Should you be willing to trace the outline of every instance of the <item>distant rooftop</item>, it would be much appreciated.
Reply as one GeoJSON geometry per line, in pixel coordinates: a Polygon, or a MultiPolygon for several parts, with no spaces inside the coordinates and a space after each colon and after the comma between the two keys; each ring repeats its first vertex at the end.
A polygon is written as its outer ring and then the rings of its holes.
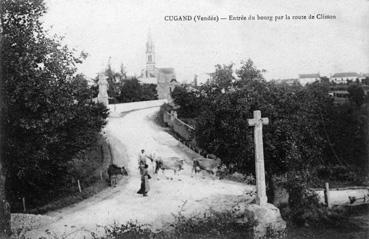
{"type": "Polygon", "coordinates": [[[342,77],[340,78],[345,77],[360,77],[360,75],[358,73],[354,72],[345,72],[341,73],[336,73],[331,77],[335,77],[337,78],[342,77]]]}
{"type": "Polygon", "coordinates": [[[314,74],[299,74],[299,78],[301,79],[308,78],[320,78],[320,74],[318,73],[314,74]]]}
{"type": "Polygon", "coordinates": [[[157,68],[160,73],[167,74],[174,74],[174,68],[157,68]]]}

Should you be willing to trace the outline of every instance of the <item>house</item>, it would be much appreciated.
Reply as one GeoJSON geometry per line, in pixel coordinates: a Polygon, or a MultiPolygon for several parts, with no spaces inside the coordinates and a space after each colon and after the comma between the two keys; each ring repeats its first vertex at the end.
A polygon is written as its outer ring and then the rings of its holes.
{"type": "Polygon", "coordinates": [[[347,83],[356,81],[357,79],[360,80],[361,80],[362,76],[359,74],[355,72],[344,72],[340,73],[336,73],[334,74],[330,77],[330,81],[335,83],[338,84],[347,84],[347,83]]]}
{"type": "MultiPolygon", "coordinates": [[[[349,96],[348,87],[349,89],[350,85],[345,84],[342,84],[338,85],[331,85],[329,89],[329,95],[334,98],[334,102],[339,104],[344,103],[349,101],[349,96]]],[[[361,85],[363,89],[364,93],[364,95],[368,95],[369,93],[369,86],[363,85],[361,85]]]]}

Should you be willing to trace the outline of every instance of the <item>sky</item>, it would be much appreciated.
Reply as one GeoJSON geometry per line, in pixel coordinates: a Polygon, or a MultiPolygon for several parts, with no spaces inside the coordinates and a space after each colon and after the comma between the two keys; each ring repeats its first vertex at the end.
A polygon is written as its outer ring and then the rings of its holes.
{"type": "Polygon", "coordinates": [[[136,0],[45,0],[48,10],[43,19],[45,26],[51,33],[65,36],[64,43],[71,47],[88,53],[88,59],[79,67],[79,71],[90,77],[94,77],[105,68],[110,56],[113,69],[118,70],[123,63],[128,74],[138,76],[145,65],[145,47],[149,30],[155,46],[156,67],[174,67],[179,82],[192,81],[195,74],[201,75],[214,71],[215,64],[227,64],[234,63],[237,68],[242,60],[252,59],[258,68],[266,70],[265,79],[274,79],[297,78],[298,74],[317,73],[328,75],[339,72],[348,72],[369,73],[369,0],[276,0],[272,1],[254,0],[187,0],[183,1],[173,0],[158,0],[152,1],[136,0]],[[210,21],[165,21],[165,16],[184,16],[218,16],[228,20],[210,21]],[[271,16],[273,20],[229,21],[229,15],[238,16],[271,16]],[[292,19],[293,16],[310,16],[319,14],[334,15],[337,19],[304,20],[292,19]],[[290,15],[290,20],[273,21],[275,16],[284,16],[290,15]]]}

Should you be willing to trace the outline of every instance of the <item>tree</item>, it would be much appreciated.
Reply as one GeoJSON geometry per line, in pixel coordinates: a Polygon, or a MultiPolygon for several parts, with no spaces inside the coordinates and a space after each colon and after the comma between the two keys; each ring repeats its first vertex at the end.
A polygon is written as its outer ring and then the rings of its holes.
{"type": "Polygon", "coordinates": [[[320,77],[320,80],[322,83],[329,84],[330,80],[328,77],[324,76],[320,77]]]}
{"type": "Polygon", "coordinates": [[[355,104],[359,107],[364,103],[365,98],[365,94],[362,86],[358,84],[352,84],[348,87],[349,97],[350,101],[355,104]]]}
{"type": "Polygon", "coordinates": [[[219,65],[219,64],[215,66],[215,71],[213,75],[213,80],[212,85],[216,86],[218,88],[222,91],[228,91],[232,86],[234,79],[235,79],[233,75],[233,64],[227,65],[219,65]]]}
{"type": "Polygon", "coordinates": [[[47,36],[40,20],[46,9],[44,2],[40,0],[23,0],[19,1],[11,0],[3,0],[2,5],[1,23],[3,28],[3,42],[1,49],[2,84],[4,93],[3,98],[7,110],[1,115],[2,124],[6,137],[3,143],[2,159],[3,165],[6,169],[6,194],[9,201],[14,202],[20,197],[28,196],[29,206],[40,205],[56,195],[58,187],[65,183],[68,162],[76,154],[90,145],[96,140],[96,136],[106,122],[107,110],[103,105],[91,102],[92,97],[83,76],[76,74],[76,66],[87,56],[83,53],[79,56],[61,44],[60,38],[56,37],[51,38],[47,36]]]}
{"type": "Polygon", "coordinates": [[[196,117],[199,113],[199,106],[201,105],[199,97],[197,97],[195,93],[191,91],[189,91],[186,87],[182,86],[176,86],[172,92],[171,91],[171,95],[173,99],[175,104],[181,106],[178,110],[178,115],[179,117],[188,118],[192,118],[196,117]]]}
{"type": "Polygon", "coordinates": [[[369,77],[368,76],[363,79],[362,80],[362,84],[365,85],[369,85],[369,77]]]}
{"type": "Polygon", "coordinates": [[[121,91],[119,97],[119,101],[122,102],[132,102],[139,101],[141,100],[142,92],[141,86],[136,78],[134,78],[130,80],[127,80],[121,89],[121,91]]]}
{"type": "Polygon", "coordinates": [[[156,87],[156,85],[154,84],[141,84],[142,92],[141,100],[145,101],[150,100],[154,100],[158,98],[156,87]]]}
{"type": "Polygon", "coordinates": [[[236,85],[239,87],[241,87],[249,81],[251,81],[264,80],[263,73],[267,72],[264,70],[260,70],[255,67],[253,61],[250,59],[246,60],[248,61],[242,61],[241,63],[241,67],[240,69],[236,71],[237,75],[239,78],[237,81],[236,85]]]}
{"type": "MultiPolygon", "coordinates": [[[[0,238],[5,238],[11,234],[10,215],[10,207],[6,197],[5,183],[6,177],[5,179],[6,172],[3,166],[4,154],[4,143],[6,139],[5,130],[4,126],[3,121],[1,121],[0,128],[0,238]]],[[[5,91],[2,83],[0,81],[0,116],[6,114],[6,105],[3,98],[5,91]]],[[[0,26],[0,49],[2,48],[3,42],[3,36],[2,23],[0,26]]],[[[2,75],[2,64],[0,64],[0,78],[2,75]]],[[[0,4],[0,14],[3,10],[2,4],[0,4]]]]}
{"type": "MultiPolygon", "coordinates": [[[[183,88],[174,89],[173,94],[174,102],[181,107],[178,111],[180,117],[193,117],[196,121],[196,141],[200,147],[219,156],[227,164],[236,164],[238,169],[243,172],[254,173],[254,160],[252,131],[247,124],[247,119],[251,117],[254,110],[261,110],[265,116],[269,117],[271,122],[264,130],[264,137],[266,168],[269,175],[285,173],[289,170],[298,170],[303,171],[315,164],[324,163],[322,159],[327,146],[323,129],[333,104],[332,100],[329,98],[327,86],[319,84],[312,84],[305,88],[298,85],[290,86],[277,84],[265,81],[262,75],[262,71],[257,69],[251,60],[247,60],[237,72],[238,77],[231,86],[232,90],[221,92],[219,83],[201,87],[198,96],[183,88]]],[[[229,67],[224,71],[218,66],[214,74],[222,73],[215,79],[231,79],[224,77],[233,75],[233,70],[229,67]]]]}

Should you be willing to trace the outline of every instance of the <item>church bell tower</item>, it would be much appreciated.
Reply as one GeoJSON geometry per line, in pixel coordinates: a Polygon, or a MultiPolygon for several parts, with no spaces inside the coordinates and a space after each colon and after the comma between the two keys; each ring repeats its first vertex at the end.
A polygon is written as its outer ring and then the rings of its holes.
{"type": "MultiPolygon", "coordinates": [[[[147,74],[155,75],[155,51],[153,42],[151,37],[151,33],[149,31],[148,38],[148,39],[146,43],[146,70],[147,74]]],[[[147,76],[145,77],[149,77],[151,76],[147,76]]]]}

